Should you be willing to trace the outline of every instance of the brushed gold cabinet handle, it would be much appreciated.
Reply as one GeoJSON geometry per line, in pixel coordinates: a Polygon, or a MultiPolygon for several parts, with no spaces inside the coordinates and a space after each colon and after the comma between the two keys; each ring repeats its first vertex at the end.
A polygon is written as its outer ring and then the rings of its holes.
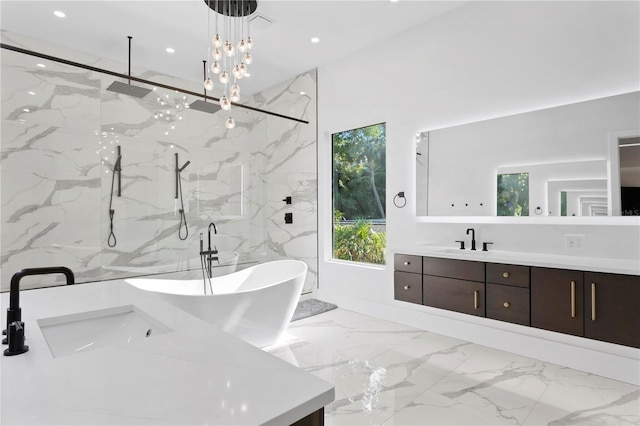
{"type": "Polygon", "coordinates": [[[509,308],[510,306],[510,302],[506,301],[503,303],[503,305],[505,308],[509,308]]]}
{"type": "Polygon", "coordinates": [[[410,264],[410,262],[409,261],[405,261],[404,264],[405,266],[409,266],[410,264]]]}
{"type": "Polygon", "coordinates": [[[474,291],[474,309],[478,309],[478,299],[479,293],[478,291],[474,291]]]}
{"type": "Polygon", "coordinates": [[[404,290],[409,290],[411,287],[409,285],[405,285],[404,288],[404,290]]]}
{"type": "Polygon", "coordinates": [[[592,321],[596,321],[596,283],[592,283],[591,286],[591,317],[592,321]]]}
{"type": "Polygon", "coordinates": [[[571,283],[571,290],[570,288],[571,294],[571,317],[575,319],[576,313],[576,309],[575,290],[576,282],[572,280],[571,283]]]}
{"type": "Polygon", "coordinates": [[[510,276],[509,272],[505,272],[501,275],[505,278],[508,278],[510,276]]]}

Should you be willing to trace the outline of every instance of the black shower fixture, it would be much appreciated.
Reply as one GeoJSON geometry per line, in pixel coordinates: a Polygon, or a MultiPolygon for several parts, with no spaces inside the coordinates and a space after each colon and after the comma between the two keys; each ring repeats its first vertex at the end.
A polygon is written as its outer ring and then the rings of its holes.
{"type": "Polygon", "coordinates": [[[128,72],[128,76],[129,78],[128,83],[123,83],[119,81],[114,81],[106,90],[110,91],[131,96],[138,98],[143,98],[153,90],[145,88],[131,85],[131,44],[132,36],[127,36],[129,40],[129,49],[128,72]]]}
{"type": "Polygon", "coordinates": [[[118,189],[117,196],[121,198],[121,182],[122,160],[121,148],[118,144],[117,149],[117,158],[113,168],[112,174],[110,195],[109,206],[109,210],[110,232],[107,241],[109,247],[115,247],[117,243],[117,239],[114,232],[113,226],[113,222],[115,214],[115,209],[113,209],[113,199],[115,176],[118,175],[118,189]]]}
{"type": "Polygon", "coordinates": [[[183,198],[180,173],[190,164],[190,161],[185,162],[183,166],[179,167],[178,153],[175,153],[175,176],[176,182],[175,186],[176,190],[175,195],[175,199],[179,198],[181,207],[179,210],[180,217],[180,221],[179,225],[178,234],[180,240],[186,240],[189,234],[188,229],[186,218],[186,214],[184,208],[183,198]],[[183,238],[182,231],[183,224],[184,222],[185,234],[183,238]]]}
{"type": "Polygon", "coordinates": [[[118,175],[118,184],[117,189],[118,187],[117,196],[120,197],[122,193],[121,188],[121,179],[122,167],[121,163],[122,161],[121,146],[117,145],[117,159],[115,164],[114,167],[113,173],[118,175]]]}
{"type": "MultiPolygon", "coordinates": [[[[213,103],[207,102],[207,90],[205,87],[204,92],[204,100],[197,100],[191,103],[188,107],[191,109],[213,114],[222,109],[217,103],[213,103]]],[[[204,79],[206,79],[206,67],[207,61],[203,59],[203,71],[204,79]]]]}
{"type": "Polygon", "coordinates": [[[174,198],[178,199],[181,195],[181,190],[180,178],[180,174],[190,163],[190,161],[186,161],[182,167],[179,167],[178,153],[175,153],[175,196],[174,198]]]}

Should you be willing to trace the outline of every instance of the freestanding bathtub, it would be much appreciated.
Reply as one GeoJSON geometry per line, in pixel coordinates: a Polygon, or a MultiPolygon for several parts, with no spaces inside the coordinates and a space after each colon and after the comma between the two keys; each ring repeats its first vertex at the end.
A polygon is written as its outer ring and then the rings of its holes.
{"type": "Polygon", "coordinates": [[[231,334],[258,347],[264,347],[275,343],[287,328],[299,300],[306,276],[307,266],[304,262],[295,260],[278,260],[259,264],[237,272],[211,279],[212,295],[207,283],[206,295],[204,292],[203,279],[193,280],[172,280],[153,278],[133,278],[124,281],[140,289],[152,292],[176,306],[231,334]]]}

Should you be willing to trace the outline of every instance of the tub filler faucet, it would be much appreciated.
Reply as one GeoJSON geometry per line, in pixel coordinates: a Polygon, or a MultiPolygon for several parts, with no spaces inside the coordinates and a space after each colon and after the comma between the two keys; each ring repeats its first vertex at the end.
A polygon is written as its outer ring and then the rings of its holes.
{"type": "Polygon", "coordinates": [[[9,356],[21,354],[28,351],[29,347],[25,345],[24,322],[21,321],[21,309],[19,305],[19,294],[20,296],[19,284],[21,279],[26,276],[35,275],[64,274],[66,278],[67,284],[74,284],[75,280],[73,272],[68,267],[42,267],[40,268],[29,268],[18,271],[12,276],[10,286],[10,304],[7,310],[7,338],[8,348],[4,352],[4,356],[9,356]]]}
{"type": "Polygon", "coordinates": [[[218,251],[215,245],[212,250],[211,243],[211,232],[213,227],[214,236],[218,232],[215,224],[211,222],[208,227],[208,243],[207,250],[204,250],[203,245],[203,233],[200,234],[200,255],[205,262],[208,276],[210,278],[212,278],[212,262],[215,261],[219,264],[218,251]]]}

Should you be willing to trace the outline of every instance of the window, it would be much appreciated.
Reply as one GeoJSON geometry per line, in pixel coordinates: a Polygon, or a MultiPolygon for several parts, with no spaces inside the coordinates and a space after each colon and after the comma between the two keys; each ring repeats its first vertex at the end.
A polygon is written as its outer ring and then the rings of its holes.
{"type": "Polygon", "coordinates": [[[333,172],[333,258],[344,260],[377,264],[385,264],[386,236],[386,209],[385,204],[386,182],[386,125],[383,123],[332,134],[333,172]]]}
{"type": "Polygon", "coordinates": [[[517,173],[515,174],[499,174],[497,178],[497,216],[529,216],[529,173],[517,173]]]}

